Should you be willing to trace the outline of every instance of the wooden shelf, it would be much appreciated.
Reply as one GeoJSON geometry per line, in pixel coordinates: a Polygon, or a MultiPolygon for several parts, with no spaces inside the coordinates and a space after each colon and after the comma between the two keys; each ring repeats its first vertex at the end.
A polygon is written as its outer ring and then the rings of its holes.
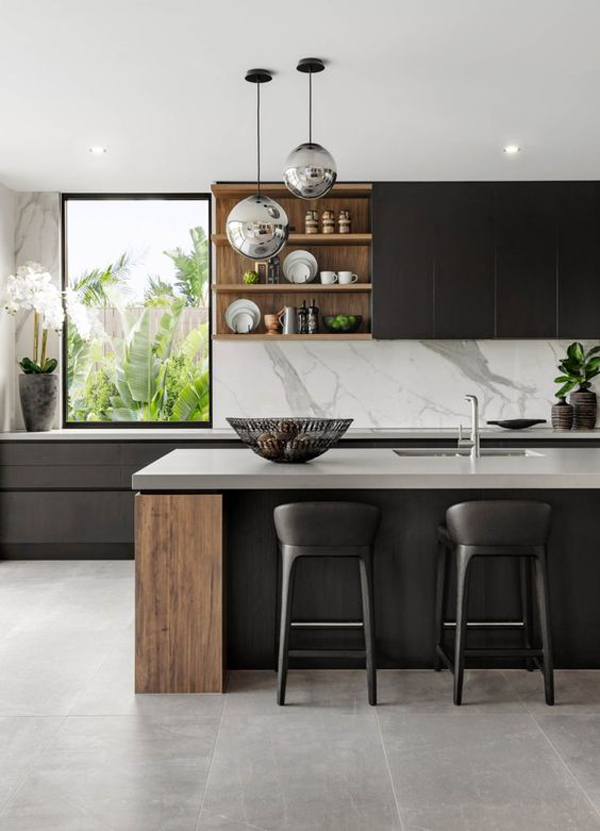
{"type": "MultiPolygon", "coordinates": [[[[371,195],[372,187],[371,183],[358,182],[360,183],[338,183],[329,191],[326,198],[367,197],[371,195]]],[[[245,197],[256,193],[256,183],[214,183],[211,188],[214,195],[221,198],[235,196],[245,197]]],[[[261,183],[261,191],[270,196],[274,197],[294,199],[294,195],[286,188],[282,181],[274,183],[261,183]]]]}
{"type": "MultiPolygon", "coordinates": [[[[285,246],[304,245],[371,245],[373,238],[371,233],[329,234],[309,234],[291,233],[285,246]]],[[[226,234],[213,234],[211,238],[214,245],[229,245],[226,234]]]]}
{"type": "Polygon", "coordinates": [[[371,333],[337,334],[321,333],[314,335],[287,335],[279,334],[275,335],[261,334],[232,334],[213,334],[213,340],[222,341],[241,341],[245,340],[260,341],[286,340],[289,341],[296,340],[304,341],[327,340],[368,340],[372,339],[371,333]]]}
{"type": "Polygon", "coordinates": [[[372,289],[372,284],[368,283],[355,283],[341,286],[337,284],[329,285],[309,283],[300,284],[284,283],[278,284],[217,284],[212,286],[213,292],[217,293],[238,294],[247,292],[250,293],[267,293],[274,292],[291,293],[295,292],[310,293],[320,293],[324,292],[343,293],[370,292],[372,289]]]}

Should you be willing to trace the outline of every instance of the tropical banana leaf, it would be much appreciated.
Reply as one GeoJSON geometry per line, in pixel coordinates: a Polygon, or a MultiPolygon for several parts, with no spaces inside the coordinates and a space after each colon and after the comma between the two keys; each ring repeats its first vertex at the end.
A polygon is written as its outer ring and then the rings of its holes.
{"type": "Polygon", "coordinates": [[[173,406],[171,421],[208,420],[208,413],[210,396],[209,395],[209,381],[208,374],[204,373],[185,386],[181,391],[173,406]]]}
{"type": "MultiPolygon", "coordinates": [[[[133,400],[137,402],[146,403],[151,401],[156,391],[156,377],[158,373],[158,363],[153,351],[150,333],[150,309],[146,308],[131,330],[129,344],[123,366],[123,375],[133,400]]],[[[120,394],[121,390],[117,384],[120,394]]]]}
{"type": "Polygon", "coordinates": [[[159,327],[154,340],[153,350],[157,357],[162,361],[167,360],[171,353],[177,328],[182,311],[185,305],[185,300],[179,299],[172,303],[171,309],[162,316],[159,323],[159,327]]]}

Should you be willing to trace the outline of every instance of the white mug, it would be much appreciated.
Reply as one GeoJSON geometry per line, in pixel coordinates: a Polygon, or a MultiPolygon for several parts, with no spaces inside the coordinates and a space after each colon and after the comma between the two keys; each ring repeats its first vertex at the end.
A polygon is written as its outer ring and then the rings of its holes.
{"type": "Polygon", "coordinates": [[[340,271],[338,274],[339,284],[345,284],[356,283],[358,280],[358,275],[350,271],[340,271]]]}
{"type": "Polygon", "coordinates": [[[338,275],[333,271],[321,271],[320,274],[321,284],[335,284],[338,280],[338,275]]]}

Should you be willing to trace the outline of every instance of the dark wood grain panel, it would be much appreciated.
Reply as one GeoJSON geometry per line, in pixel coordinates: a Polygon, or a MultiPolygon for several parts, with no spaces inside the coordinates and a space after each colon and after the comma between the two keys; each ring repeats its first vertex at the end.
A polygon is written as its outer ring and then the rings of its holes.
{"type": "Polygon", "coordinates": [[[436,188],[434,197],[437,213],[435,236],[434,301],[434,334],[436,338],[492,338],[495,334],[495,253],[493,211],[493,187],[488,183],[443,183],[436,188]]]}
{"type": "Polygon", "coordinates": [[[224,649],[222,499],[220,495],[144,495],[136,496],[136,656],[135,687],[137,693],[223,693],[225,682],[224,649]]]}
{"type": "Polygon", "coordinates": [[[557,336],[557,246],[556,191],[553,182],[505,182],[494,184],[494,220],[496,244],[496,335],[500,338],[552,338],[557,336]]]}
{"type": "Polygon", "coordinates": [[[435,186],[431,183],[375,183],[373,187],[372,205],[373,227],[373,337],[380,339],[407,338],[434,338],[434,268],[435,186]]]}

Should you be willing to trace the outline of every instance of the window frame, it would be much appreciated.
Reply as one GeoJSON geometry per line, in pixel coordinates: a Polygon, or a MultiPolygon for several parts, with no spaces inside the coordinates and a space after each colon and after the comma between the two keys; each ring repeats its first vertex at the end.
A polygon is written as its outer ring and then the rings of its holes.
{"type": "Polygon", "coordinates": [[[204,201],[208,203],[208,226],[207,230],[209,279],[208,286],[208,356],[209,390],[209,417],[207,421],[187,421],[183,422],[165,421],[144,422],[138,421],[124,422],[74,422],[67,419],[68,410],[67,367],[68,351],[67,331],[68,319],[66,314],[63,326],[61,353],[62,357],[61,376],[61,425],[63,429],[102,430],[128,430],[211,429],[213,425],[213,347],[212,343],[213,325],[213,307],[212,232],[213,208],[211,192],[191,193],[110,193],[61,193],[61,222],[61,287],[64,292],[67,286],[67,202],[74,201],[125,200],[204,201]]]}

